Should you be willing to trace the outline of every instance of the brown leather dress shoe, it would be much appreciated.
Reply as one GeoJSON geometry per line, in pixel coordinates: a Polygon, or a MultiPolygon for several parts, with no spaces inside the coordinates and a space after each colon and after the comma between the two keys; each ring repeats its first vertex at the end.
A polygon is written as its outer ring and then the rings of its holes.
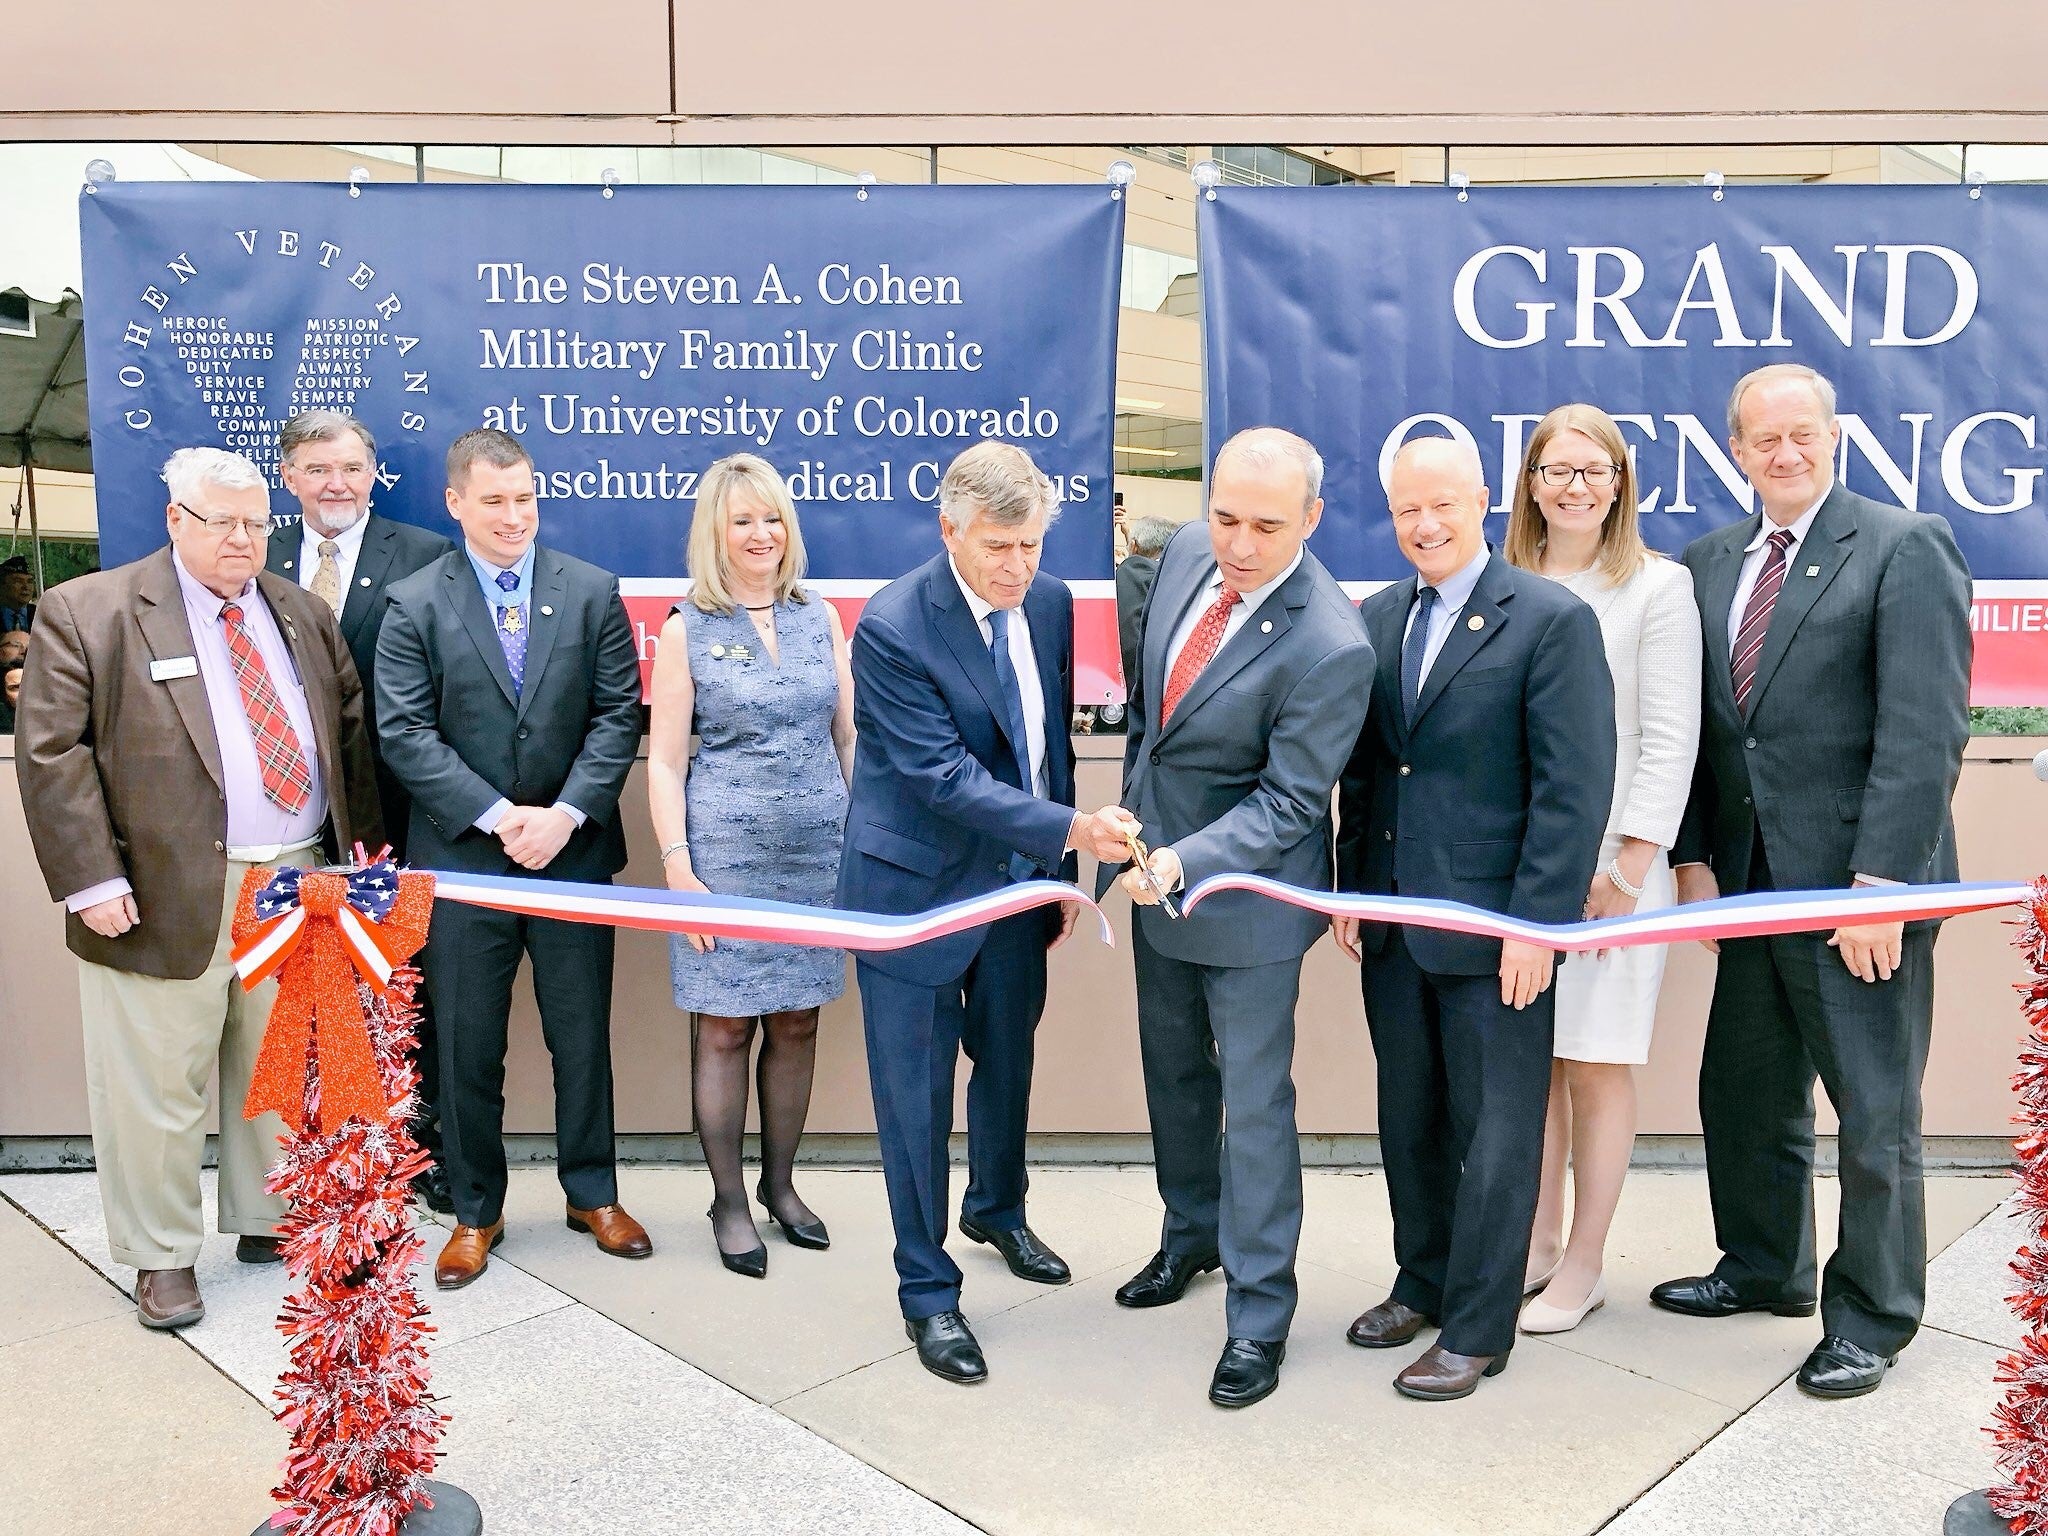
{"type": "Polygon", "coordinates": [[[1369,1309],[1354,1321],[1346,1335],[1349,1342],[1364,1348],[1387,1348],[1402,1345],[1413,1339],[1431,1320],[1425,1315],[1391,1298],[1369,1309]]]}
{"type": "Polygon", "coordinates": [[[436,1261],[435,1282],[439,1289],[457,1289],[469,1285],[487,1269],[488,1256],[503,1240],[504,1224],[502,1218],[485,1228],[457,1225],[436,1261]]]}
{"type": "Polygon", "coordinates": [[[1488,1356],[1465,1356],[1446,1350],[1440,1344],[1432,1346],[1393,1380],[1396,1390],[1411,1398],[1427,1401],[1449,1401],[1471,1396],[1482,1378],[1498,1375],[1507,1367],[1507,1354],[1488,1356]]]}
{"type": "Polygon", "coordinates": [[[195,1269],[188,1268],[138,1271],[136,1294],[138,1319],[144,1327],[160,1330],[173,1330],[194,1324],[203,1318],[205,1309],[197,1284],[195,1269]]]}
{"type": "Polygon", "coordinates": [[[600,1248],[609,1255],[638,1260],[652,1255],[652,1244],[645,1229],[618,1204],[612,1203],[589,1211],[567,1207],[566,1224],[571,1231],[591,1233],[600,1248]]]}

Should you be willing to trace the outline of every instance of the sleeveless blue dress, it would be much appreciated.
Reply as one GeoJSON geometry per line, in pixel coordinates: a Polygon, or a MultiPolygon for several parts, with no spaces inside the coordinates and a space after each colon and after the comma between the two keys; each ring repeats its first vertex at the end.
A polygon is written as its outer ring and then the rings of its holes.
{"type": "MultiPolygon", "coordinates": [[[[827,605],[815,595],[808,603],[779,602],[775,612],[779,666],[743,608],[724,616],[679,603],[674,610],[685,617],[695,698],[693,727],[700,741],[685,782],[688,844],[693,871],[712,892],[832,907],[848,796],[830,733],[839,689],[827,605]]],[[[684,1011],[734,1017],[815,1007],[838,997],[844,988],[844,951],[718,938],[711,953],[699,954],[679,935],[670,940],[673,1000],[684,1011]]]]}

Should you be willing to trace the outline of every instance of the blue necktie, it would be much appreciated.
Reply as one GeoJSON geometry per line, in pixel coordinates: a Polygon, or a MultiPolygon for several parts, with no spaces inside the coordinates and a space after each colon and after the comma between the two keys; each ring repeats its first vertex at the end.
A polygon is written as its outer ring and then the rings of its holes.
{"type": "MultiPolygon", "coordinates": [[[[1028,793],[1036,793],[1035,777],[1031,771],[1029,746],[1025,730],[1021,691],[1008,643],[1009,610],[995,607],[988,616],[991,635],[990,652],[1007,715],[1005,723],[1020,770],[1020,786],[1028,793]]],[[[1028,880],[1038,873],[1038,865],[1018,854],[1013,854],[1009,862],[1009,876],[1014,881],[1028,880]]]]}
{"type": "MultiPolygon", "coordinates": [[[[497,632],[516,696],[523,692],[523,670],[527,647],[527,627],[525,621],[525,604],[496,606],[497,632]]],[[[497,585],[507,593],[515,592],[520,584],[517,572],[501,570],[495,578],[497,585]]]]}
{"type": "Polygon", "coordinates": [[[1420,587],[1418,593],[1419,605],[1403,645],[1401,674],[1404,721],[1412,725],[1422,682],[1430,619],[1438,594],[1435,588],[1426,585],[1420,587]]]}

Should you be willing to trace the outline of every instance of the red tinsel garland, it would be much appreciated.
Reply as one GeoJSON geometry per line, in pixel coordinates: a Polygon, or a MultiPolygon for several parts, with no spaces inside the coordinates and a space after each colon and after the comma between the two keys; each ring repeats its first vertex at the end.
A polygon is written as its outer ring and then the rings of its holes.
{"type": "Polygon", "coordinates": [[[2026,959],[2030,979],[2019,984],[2027,1030],[2014,1083],[2020,1103],[2015,1153],[2020,1212],[2029,1236],[2011,1266],[2020,1288],[2006,1299],[2028,1329],[2017,1350],[2000,1361],[1995,1378],[2008,1388],[1992,1419],[1997,1461],[2008,1481],[1987,1491],[1994,1511],[2008,1521],[2017,1536],[2048,1536],[2048,879],[2034,881],[2033,894],[2015,943],[2026,959]]]}
{"type": "MultiPolygon", "coordinates": [[[[289,1211],[279,1228],[284,1259],[294,1284],[277,1324],[290,1341],[290,1364],[275,1390],[292,1442],[273,1495],[281,1504],[271,1528],[297,1536],[396,1536],[408,1512],[429,1501],[422,1484],[434,1467],[445,1418],[434,1406],[425,1340],[433,1331],[412,1274],[425,1246],[414,1228],[407,1186],[429,1161],[409,1133],[419,1075],[415,1069],[417,969],[402,965],[381,994],[364,982],[356,986],[385,1110],[377,1119],[351,1115],[338,1129],[321,1133],[319,1051],[310,1040],[303,1067],[303,1111],[288,1128],[265,1186],[286,1199],[289,1211]]],[[[278,1013],[294,1018],[304,1007],[285,1004],[286,991],[333,983],[327,967],[299,966],[296,955],[279,974],[278,1013]]],[[[399,906],[422,937],[432,900],[431,876],[401,874],[399,906]]],[[[254,870],[243,894],[245,909],[262,872],[254,870]]],[[[307,946],[309,960],[326,946],[307,946]]]]}

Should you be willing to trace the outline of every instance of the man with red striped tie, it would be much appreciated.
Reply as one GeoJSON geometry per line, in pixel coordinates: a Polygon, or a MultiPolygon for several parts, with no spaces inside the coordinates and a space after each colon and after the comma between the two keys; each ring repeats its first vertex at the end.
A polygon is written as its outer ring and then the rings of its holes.
{"type": "Polygon", "coordinates": [[[246,1121],[241,1108],[274,993],[274,982],[243,994],[229,965],[230,925],[247,868],[333,861],[359,841],[377,847],[383,835],[359,678],[328,606],[262,566],[270,524],[270,487],[250,459],[214,448],[183,448],[166,462],[168,548],[127,565],[63,583],[46,594],[34,633],[17,723],[17,759],[26,820],[51,897],[67,905],[67,944],[78,958],[91,1129],[110,1248],[116,1262],[136,1267],[138,1319],[148,1328],[182,1328],[204,1315],[194,1271],[202,1236],[200,1172],[210,1075],[220,1074],[219,1230],[235,1234],[241,1261],[275,1263],[282,1202],[263,1188],[281,1127],[275,1114],[246,1121]]]}
{"type": "MultiPolygon", "coordinates": [[[[1672,857],[1681,902],[1759,891],[1952,881],[1958,874],[1950,805],[1968,732],[1971,578],[1946,521],[1854,495],[1834,479],[1840,433],[1832,385],[1808,366],[1778,363],[1738,380],[1728,407],[1731,450],[1759,496],[1761,514],[1702,537],[1686,550],[1705,624],[1703,732],[1693,791],[1672,857]]],[[[1652,1302],[1687,1316],[1812,1315],[1817,1291],[1812,1179],[1816,1074],[1840,1117],[1840,1237],[1817,1288],[1824,1336],[1797,1374],[1802,1389],[1826,1398],[1871,1392],[1915,1332],[1924,1306],[1925,1236],[1919,1098],[1931,1030],[1934,923],[1892,923],[1724,942],[1710,1012],[1699,1096],[1720,1261],[1711,1273],[1655,1286],[1652,1302]]]]}

